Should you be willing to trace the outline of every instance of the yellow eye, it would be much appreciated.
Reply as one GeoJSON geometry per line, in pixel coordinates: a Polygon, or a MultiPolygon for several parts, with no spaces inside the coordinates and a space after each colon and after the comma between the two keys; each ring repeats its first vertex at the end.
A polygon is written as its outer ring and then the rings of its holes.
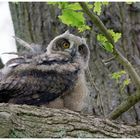
{"type": "Polygon", "coordinates": [[[65,42],[63,45],[64,50],[65,49],[68,49],[70,46],[70,44],[65,42]]]}

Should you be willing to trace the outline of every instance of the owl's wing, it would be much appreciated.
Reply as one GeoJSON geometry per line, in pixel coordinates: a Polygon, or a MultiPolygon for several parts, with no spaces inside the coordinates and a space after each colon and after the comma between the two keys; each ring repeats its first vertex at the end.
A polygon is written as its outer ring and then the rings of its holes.
{"type": "MultiPolygon", "coordinates": [[[[41,64],[35,65],[27,64],[23,64],[18,66],[4,79],[0,82],[0,102],[9,102],[19,104],[39,105],[46,104],[55,99],[61,96],[71,90],[72,90],[78,77],[78,73],[79,71],[78,67],[74,64],[60,64],[60,60],[59,63],[46,64],[46,60],[41,62],[43,63],[41,64]]],[[[54,63],[54,58],[53,61],[54,63]]]]}

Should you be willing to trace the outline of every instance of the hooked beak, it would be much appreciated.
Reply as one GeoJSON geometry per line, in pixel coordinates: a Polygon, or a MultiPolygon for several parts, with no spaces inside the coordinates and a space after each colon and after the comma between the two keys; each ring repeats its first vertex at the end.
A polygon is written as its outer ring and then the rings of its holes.
{"type": "Polygon", "coordinates": [[[64,50],[67,51],[69,54],[70,52],[70,54],[72,57],[76,55],[76,46],[72,46],[74,47],[64,50]]]}

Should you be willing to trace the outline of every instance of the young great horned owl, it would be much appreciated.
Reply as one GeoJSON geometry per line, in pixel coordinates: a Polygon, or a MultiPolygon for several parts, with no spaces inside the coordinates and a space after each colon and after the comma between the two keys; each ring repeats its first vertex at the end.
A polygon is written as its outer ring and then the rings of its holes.
{"type": "Polygon", "coordinates": [[[24,56],[10,60],[5,66],[2,71],[2,75],[0,83],[0,102],[7,102],[17,104],[40,105],[44,105],[48,107],[59,108],[67,108],[76,111],[80,111],[84,110],[87,106],[89,98],[88,92],[85,79],[85,71],[88,65],[89,58],[90,54],[89,49],[84,39],[77,36],[70,34],[68,31],[61,35],[60,35],[53,39],[47,47],[47,51],[40,54],[34,53],[32,54],[32,58],[29,59],[24,57],[24,56]]]}

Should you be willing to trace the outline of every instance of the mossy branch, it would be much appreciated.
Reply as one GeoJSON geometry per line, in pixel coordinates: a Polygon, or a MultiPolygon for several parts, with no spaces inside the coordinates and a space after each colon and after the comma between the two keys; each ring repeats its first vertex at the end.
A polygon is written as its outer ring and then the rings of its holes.
{"type": "Polygon", "coordinates": [[[99,18],[99,17],[94,14],[94,13],[90,11],[86,4],[87,3],[81,2],[78,3],[81,5],[81,6],[84,12],[88,15],[91,20],[105,36],[108,40],[113,46],[114,47],[113,49],[113,53],[118,61],[124,66],[130,76],[130,77],[134,83],[137,89],[137,93],[136,91],[135,95],[129,96],[126,101],[122,102],[121,105],[118,106],[109,116],[110,119],[115,119],[121,115],[121,114],[125,112],[138,102],[140,99],[140,78],[139,76],[132,65],[131,64],[121,53],[116,47],[114,41],[112,37],[108,31],[107,29],[99,18]]]}
{"type": "Polygon", "coordinates": [[[140,91],[138,90],[135,94],[128,97],[127,98],[127,99],[120,104],[115,110],[110,113],[108,117],[110,119],[114,119],[112,120],[116,119],[123,113],[129,109],[139,101],[140,101],[140,91]]]}

